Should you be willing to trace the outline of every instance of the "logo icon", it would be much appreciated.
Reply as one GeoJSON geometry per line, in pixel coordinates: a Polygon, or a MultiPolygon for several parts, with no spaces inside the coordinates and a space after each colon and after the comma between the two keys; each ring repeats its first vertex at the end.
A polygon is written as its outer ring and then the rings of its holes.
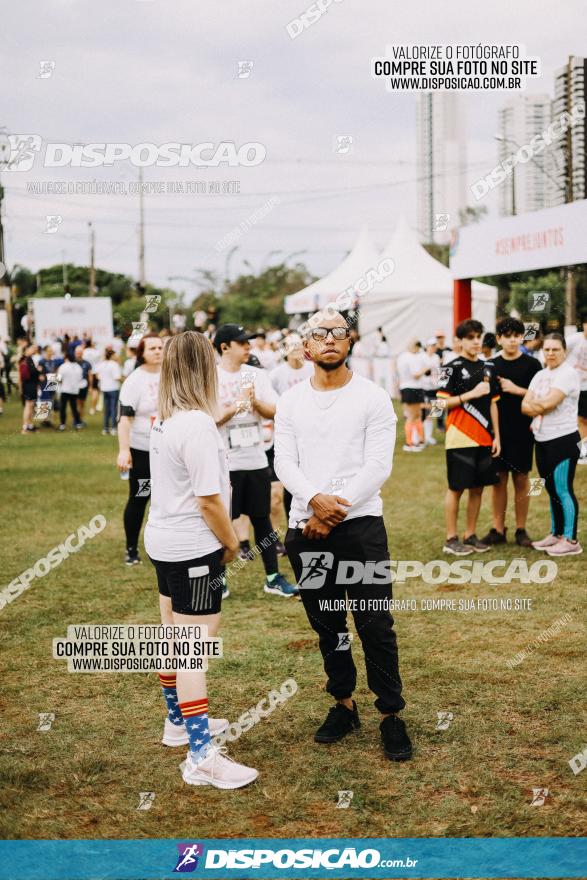
{"type": "Polygon", "coordinates": [[[466,368],[464,366],[461,370],[461,374],[462,378],[466,378],[466,379],[470,378],[470,374],[466,368]]]}
{"type": "Polygon", "coordinates": [[[321,553],[313,552],[301,552],[300,557],[302,562],[303,568],[298,584],[298,589],[318,589],[324,585],[328,571],[333,568],[334,557],[331,552],[326,551],[321,553]]]}
{"type": "Polygon", "coordinates": [[[450,724],[454,717],[454,714],[451,712],[437,712],[437,721],[436,730],[446,730],[449,728],[450,724]]]}
{"type": "Polygon", "coordinates": [[[56,233],[58,229],[62,222],[62,215],[46,215],[46,224],[45,233],[52,234],[56,233]]]}
{"type": "Polygon", "coordinates": [[[431,418],[440,418],[444,412],[446,407],[446,401],[442,399],[433,399],[430,403],[430,407],[429,414],[431,418]]]}
{"type": "Polygon", "coordinates": [[[136,810],[150,810],[155,798],[155,792],[139,792],[139,804],[136,810]]]}
{"type": "Polygon", "coordinates": [[[347,135],[339,135],[335,137],[334,144],[334,152],[340,155],[347,155],[351,153],[353,148],[353,136],[347,135]]]}
{"type": "Polygon", "coordinates": [[[449,366],[442,366],[439,370],[439,384],[445,383],[446,384],[453,372],[453,368],[449,366]]]}
{"type": "Polygon", "coordinates": [[[540,495],[545,485],[545,479],[541,478],[530,478],[530,487],[527,496],[536,496],[540,495]]]}
{"type": "Polygon", "coordinates": [[[436,214],[434,218],[433,225],[433,231],[446,231],[448,228],[448,224],[451,216],[447,213],[445,214],[436,214]]]}
{"type": "Polygon", "coordinates": [[[254,65],[254,61],[238,61],[238,70],[235,78],[239,78],[244,79],[250,77],[254,65]]]}
{"type": "Polygon", "coordinates": [[[529,806],[540,806],[544,805],[546,801],[550,796],[548,788],[532,788],[532,799],[529,806]]]}
{"type": "Polygon", "coordinates": [[[336,805],[337,808],[348,809],[351,803],[353,796],[353,791],[347,790],[338,791],[338,801],[336,805]]]}
{"type": "Polygon", "coordinates": [[[49,418],[53,405],[51,401],[36,401],[34,405],[33,418],[36,420],[46,420],[49,418]]]}
{"type": "Polygon", "coordinates": [[[149,497],[151,493],[151,482],[150,478],[138,478],[138,489],[135,497],[149,497]]]}
{"type": "Polygon", "coordinates": [[[540,328],[540,324],[528,322],[529,323],[525,323],[525,330],[523,338],[523,342],[535,340],[539,334],[540,328]]]}
{"type": "Polygon", "coordinates": [[[38,713],[39,720],[39,724],[37,728],[37,731],[45,732],[50,730],[53,722],[55,719],[55,714],[50,712],[43,713],[38,713]]]}
{"type": "Polygon", "coordinates": [[[33,166],[35,158],[35,154],[40,150],[42,143],[42,138],[37,135],[8,135],[4,132],[0,132],[0,166],[11,170],[22,171],[30,171],[33,166]]]}
{"type": "Polygon", "coordinates": [[[343,489],[347,482],[346,478],[339,477],[331,478],[330,484],[331,492],[333,494],[335,494],[343,489]]]}
{"type": "Polygon", "coordinates": [[[337,646],[335,650],[340,651],[345,651],[350,650],[351,646],[351,642],[353,638],[353,634],[348,632],[338,633],[338,642],[337,646]]]}
{"type": "Polygon", "coordinates": [[[46,377],[45,391],[54,391],[58,390],[61,377],[58,373],[48,373],[46,377]]]}
{"type": "Polygon", "coordinates": [[[197,867],[199,858],[203,855],[203,844],[189,843],[191,844],[176,844],[179,854],[176,866],[173,870],[174,873],[192,873],[197,867]]]}
{"type": "Polygon", "coordinates": [[[53,60],[42,60],[39,62],[40,66],[40,71],[36,78],[47,78],[51,77],[57,63],[53,60]]]}
{"type": "Polygon", "coordinates": [[[137,343],[148,330],[148,323],[145,321],[141,321],[139,322],[132,322],[132,333],[128,340],[127,344],[132,341],[137,343]]]}
{"type": "Polygon", "coordinates": [[[528,296],[528,309],[530,313],[546,313],[549,311],[550,293],[546,292],[530,292],[528,296]]]}
{"type": "Polygon", "coordinates": [[[161,295],[146,295],[146,305],[144,311],[147,313],[151,313],[156,312],[161,300],[161,295]]]}

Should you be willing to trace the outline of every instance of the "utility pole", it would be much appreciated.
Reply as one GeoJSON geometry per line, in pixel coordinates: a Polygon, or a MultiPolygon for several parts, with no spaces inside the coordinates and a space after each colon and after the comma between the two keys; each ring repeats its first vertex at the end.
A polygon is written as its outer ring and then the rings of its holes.
{"type": "Polygon", "coordinates": [[[64,293],[69,293],[68,276],[68,271],[67,266],[65,262],[65,251],[62,251],[62,277],[64,293]]]}
{"type": "Polygon", "coordinates": [[[143,173],[142,166],[139,170],[139,213],[140,217],[139,230],[139,282],[142,294],[144,292],[145,286],[145,255],[144,232],[144,207],[143,184],[143,173]]]}
{"type": "MultiPolygon", "coordinates": [[[[576,325],[576,283],[574,267],[569,266],[566,273],[565,296],[565,326],[576,325]]],[[[567,204],[574,200],[573,161],[573,125],[568,125],[565,141],[565,161],[566,169],[565,192],[565,200],[567,204]]],[[[572,110],[573,98],[573,56],[569,56],[567,66],[566,99],[566,109],[569,114],[572,110]]],[[[583,119],[582,126],[586,125],[583,119]]]]}
{"type": "Polygon", "coordinates": [[[94,296],[96,291],[95,284],[95,234],[92,221],[87,223],[90,231],[90,263],[89,286],[89,295],[94,296]]]}

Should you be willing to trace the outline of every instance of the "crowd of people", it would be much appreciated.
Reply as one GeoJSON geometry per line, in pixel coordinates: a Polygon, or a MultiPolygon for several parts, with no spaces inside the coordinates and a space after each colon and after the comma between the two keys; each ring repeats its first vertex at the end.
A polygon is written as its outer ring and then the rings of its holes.
{"type": "MultiPolygon", "coordinates": [[[[404,708],[396,638],[389,606],[391,578],[340,579],[337,566],[386,566],[389,556],[380,490],[391,474],[397,420],[389,392],[352,369],[352,348],[358,337],[341,314],[329,310],[316,315],[300,335],[293,330],[248,332],[242,325],[226,324],[205,332],[145,333],[134,347],[117,337],[99,351],[89,338],[61,339],[41,350],[27,339],[20,341],[15,363],[23,406],[23,435],[35,432],[35,418],[50,426],[52,410],[58,410],[60,431],[66,430],[69,409],[74,431],[85,428],[84,413],[103,412],[102,434],[118,436],[117,466],[129,489],[123,516],[127,566],[141,565],[139,538],[148,508],[144,547],[155,570],[162,623],[207,625],[210,637],[219,630],[222,601],[229,597],[225,566],[237,558],[263,560],[265,594],[302,600],[309,624],[316,633],[333,704],[313,738],[318,743],[334,743],[360,727],[359,712],[353,697],[357,675],[350,646],[340,650],[340,637],[348,636],[346,600],[355,601],[352,610],[364,655],[368,684],[376,698],[384,755],[391,760],[409,760],[413,750],[399,712],[404,708]],[[288,555],[297,582],[291,584],[279,568],[279,556],[288,555]],[[288,527],[284,542],[277,527],[285,511],[288,527]]],[[[434,428],[444,434],[448,487],[445,500],[446,536],[444,552],[459,556],[484,552],[507,541],[506,515],[510,474],[514,489],[515,544],[559,557],[582,553],[577,537],[578,504],[573,485],[577,463],[587,463],[587,324],[568,341],[556,331],[529,341],[523,322],[509,316],[498,321],[494,335],[473,318],[458,324],[451,348],[441,332],[423,342],[413,339],[394,362],[404,415],[405,453],[416,453],[435,443],[434,428]],[[551,524],[547,537],[532,541],[526,530],[534,452],[540,479],[550,498],[551,524]],[[484,487],[492,486],[492,526],[482,539],[476,534],[484,487]],[[463,493],[468,492],[464,536],[458,537],[459,507],[463,493]]],[[[190,746],[181,774],[186,783],[236,789],[255,780],[258,771],[232,761],[215,742],[229,722],[209,717],[205,673],[181,670],[160,676],[167,710],[162,742],[168,747],[190,746]]]]}
{"type": "Polygon", "coordinates": [[[507,541],[506,516],[509,476],[514,486],[515,544],[545,551],[552,556],[577,555],[583,551],[577,539],[578,504],[573,488],[576,465],[587,465],[587,315],[581,329],[567,340],[559,333],[529,333],[523,321],[511,316],[498,320],[495,333],[485,332],[481,322],[469,319],[456,328],[452,349],[446,346],[442,330],[422,344],[414,338],[396,360],[397,379],[404,411],[405,453],[416,453],[437,442],[433,435],[435,421],[445,436],[448,488],[445,500],[446,538],[443,552],[460,556],[486,551],[507,541]],[[543,540],[531,541],[526,525],[531,493],[530,477],[535,449],[537,469],[551,500],[551,531],[543,540]],[[484,487],[492,486],[492,525],[486,535],[478,539],[476,532],[484,487]],[[460,498],[468,491],[465,530],[460,541],[457,527],[460,498]]]}

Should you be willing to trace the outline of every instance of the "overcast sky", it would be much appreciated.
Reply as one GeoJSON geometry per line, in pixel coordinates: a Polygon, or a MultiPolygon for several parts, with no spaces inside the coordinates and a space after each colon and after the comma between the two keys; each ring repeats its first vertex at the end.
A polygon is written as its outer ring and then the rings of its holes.
{"type": "MultiPolygon", "coordinates": [[[[2,19],[2,113],[0,123],[9,132],[41,135],[47,141],[70,143],[260,142],[268,155],[258,167],[185,169],[149,167],[144,170],[145,182],[239,180],[241,194],[153,194],[146,197],[146,280],[162,285],[171,276],[194,276],[200,268],[224,272],[228,249],[219,254],[214,245],[240,222],[278,196],[280,201],[241,238],[230,265],[230,275],[265,264],[296,251],[314,274],[323,274],[335,266],[351,247],[360,224],[367,223],[377,244],[384,246],[402,212],[416,226],[416,94],[392,94],[370,76],[370,58],[383,55],[387,43],[524,43],[528,54],[542,59],[542,78],[528,82],[527,93],[553,93],[553,73],[570,54],[587,55],[583,2],[567,0],[560,7],[544,0],[499,0],[489,4],[464,0],[400,3],[389,0],[341,0],[293,41],[285,26],[311,5],[303,0],[220,0],[174,0],[101,0],[100,4],[73,0],[20,1],[2,19]],[[351,155],[336,155],[332,145],[337,135],[351,135],[354,144],[351,155]],[[39,78],[41,60],[56,62],[51,77],[39,78]],[[254,62],[249,78],[237,78],[238,62],[254,62]]],[[[110,169],[43,169],[38,162],[31,172],[3,172],[6,261],[35,269],[61,261],[88,264],[88,221],[94,221],[97,266],[137,276],[138,195],[34,195],[26,192],[31,181],[137,181],[138,170],[125,161],[110,169]],[[48,214],[63,217],[56,234],[45,233],[48,214]]],[[[495,140],[497,109],[505,100],[505,93],[469,93],[463,96],[470,181],[492,169],[497,157],[495,140]]],[[[175,282],[192,294],[199,288],[189,283],[175,282]]]]}

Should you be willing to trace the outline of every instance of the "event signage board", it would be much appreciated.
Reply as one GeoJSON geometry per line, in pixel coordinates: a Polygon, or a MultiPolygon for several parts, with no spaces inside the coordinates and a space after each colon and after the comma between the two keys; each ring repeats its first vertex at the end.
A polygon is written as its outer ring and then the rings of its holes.
{"type": "Polygon", "coordinates": [[[112,302],[109,297],[62,297],[57,298],[33,298],[34,335],[36,343],[42,346],[49,344],[55,339],[67,334],[73,339],[76,335],[81,339],[85,333],[96,345],[104,345],[111,342],[113,335],[112,302]]]}
{"type": "Polygon", "coordinates": [[[510,217],[500,217],[493,220],[461,227],[453,232],[453,240],[451,245],[450,268],[454,278],[459,279],[535,270],[587,262],[587,240],[585,236],[587,225],[587,199],[555,207],[510,217]]]}

